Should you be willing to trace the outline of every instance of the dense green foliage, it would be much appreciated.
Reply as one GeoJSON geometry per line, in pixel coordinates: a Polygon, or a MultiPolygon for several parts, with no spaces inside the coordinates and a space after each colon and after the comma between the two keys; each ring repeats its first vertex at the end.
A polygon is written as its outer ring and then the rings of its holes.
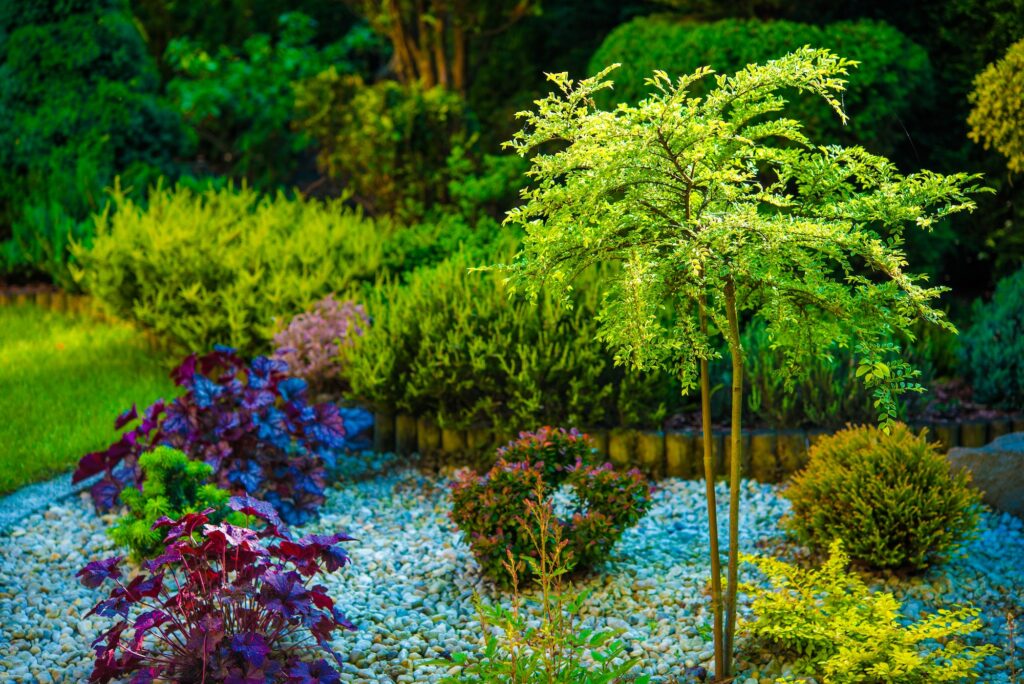
{"type": "Polygon", "coordinates": [[[969,477],[963,473],[951,475],[946,461],[934,445],[902,424],[896,424],[888,434],[872,426],[849,428],[822,439],[810,449],[808,468],[795,475],[785,494],[792,504],[792,513],[786,524],[801,541],[823,551],[835,539],[841,539],[851,557],[874,568],[921,569],[949,557],[964,539],[972,534],[977,521],[980,494],[969,486],[969,477]]]}
{"type": "Polygon", "coordinates": [[[450,176],[447,161],[450,154],[467,143],[469,134],[468,114],[461,96],[441,88],[425,88],[416,84],[405,86],[390,80],[368,85],[357,75],[344,75],[333,67],[297,85],[298,128],[319,144],[318,165],[327,176],[343,183],[354,199],[372,214],[398,214],[405,217],[420,217],[431,205],[447,201],[450,176]]]}
{"type": "MultiPolygon", "coordinates": [[[[613,62],[624,65],[615,74],[615,88],[596,95],[599,105],[622,102],[635,103],[654,91],[645,81],[656,68],[666,71],[673,79],[707,65],[721,73],[731,73],[751,64],[777,58],[805,45],[829,49],[859,63],[841,100],[850,121],[844,122],[814,93],[787,92],[783,95],[792,101],[786,112],[801,122],[808,137],[820,144],[860,144],[877,153],[892,154],[906,142],[908,119],[918,115],[933,99],[932,71],[927,53],[891,26],[877,21],[841,22],[825,26],[780,21],[732,20],[704,23],[662,15],[634,19],[612,31],[590,61],[592,75],[613,62]]],[[[693,95],[705,95],[714,84],[710,80],[691,87],[693,95]]]]}
{"type": "Polygon", "coordinates": [[[231,493],[210,483],[213,468],[204,462],[192,460],[182,451],[163,446],[140,456],[139,464],[145,478],[141,488],[128,487],[120,493],[120,500],[128,509],[114,525],[107,530],[114,543],[129,549],[131,561],[138,563],[156,556],[166,548],[163,542],[166,532],[162,529],[153,529],[153,524],[162,517],[177,519],[188,513],[200,513],[209,508],[213,511],[207,514],[212,524],[219,524],[226,519],[233,524],[244,524],[244,517],[237,514],[230,515],[227,505],[231,493]]]}
{"type": "Polygon", "coordinates": [[[125,187],[144,184],[153,173],[174,171],[174,158],[182,149],[183,138],[177,114],[160,100],[158,76],[124,0],[86,0],[72,3],[6,2],[0,13],[0,275],[43,271],[63,287],[74,287],[67,270],[69,241],[88,241],[92,234],[88,214],[104,207],[104,187],[119,173],[125,176],[125,187]]]}
{"type": "Polygon", "coordinates": [[[324,203],[291,200],[282,194],[267,197],[249,189],[222,188],[199,192],[181,186],[172,189],[154,188],[145,207],[115,190],[112,206],[96,219],[96,240],[92,249],[75,249],[82,268],[79,278],[84,287],[114,312],[180,342],[188,351],[202,351],[223,343],[249,354],[270,351],[270,341],[276,331],[275,318],[295,315],[331,292],[343,292],[362,281],[374,279],[385,257],[384,240],[394,228],[385,220],[373,222],[335,201],[324,203]]]}
{"type": "Polygon", "coordinates": [[[1024,268],[1000,281],[991,300],[987,302],[979,300],[974,304],[972,325],[961,336],[961,369],[973,388],[975,400],[1012,409],[1024,409],[1024,268]]]}
{"type": "MultiPolygon", "coordinates": [[[[510,585],[514,579],[508,562],[519,563],[528,558],[539,560],[536,535],[545,535],[547,543],[556,543],[548,531],[537,530],[529,516],[524,515],[524,502],[546,507],[561,482],[573,492],[573,509],[558,519],[559,534],[567,543],[566,554],[571,560],[573,572],[584,572],[605,559],[623,532],[637,523],[646,513],[650,505],[650,489],[638,469],[627,472],[615,471],[609,463],[602,466],[580,464],[567,471],[549,468],[541,461],[529,460],[530,453],[512,448],[512,456],[526,456],[527,460],[509,461],[502,457],[483,477],[472,471],[463,471],[452,486],[452,519],[459,528],[486,575],[501,584],[510,585]]],[[[536,564],[526,560],[526,566],[518,573],[521,578],[530,579],[536,576],[536,564]]]]}
{"type": "Polygon", "coordinates": [[[968,118],[971,139],[984,144],[985,149],[994,148],[1006,158],[1008,167],[1013,173],[1024,171],[1024,76],[1024,39],[1010,47],[1001,59],[991,64],[976,77],[970,99],[973,108],[968,118]]]}
{"type": "Polygon", "coordinates": [[[46,311],[31,305],[0,307],[0,425],[0,493],[7,493],[31,482],[52,477],[72,467],[82,453],[100,448],[115,437],[109,425],[128,403],[146,404],[175,394],[162,358],[149,351],[140,335],[125,324],[103,324],[81,317],[46,311]]]}
{"type": "MultiPolygon", "coordinates": [[[[830,543],[830,557],[820,569],[803,569],[769,557],[744,556],[744,561],[758,567],[769,585],[747,584],[743,590],[753,597],[752,610],[755,618],[748,625],[755,639],[775,651],[782,651],[795,675],[809,675],[831,684],[931,684],[935,682],[958,682],[977,679],[977,668],[986,657],[995,653],[993,645],[967,646],[962,638],[981,628],[978,610],[968,607],[941,610],[908,624],[897,598],[885,591],[873,591],[855,574],[846,572],[848,561],[841,542],[830,543]]],[[[792,682],[804,680],[788,677],[777,681],[792,682]]]]}
{"type": "Polygon", "coordinates": [[[177,38],[167,48],[167,62],[177,75],[168,84],[168,92],[188,123],[203,166],[239,178],[244,178],[260,187],[272,187],[293,182],[300,154],[312,144],[308,136],[292,129],[296,101],[295,83],[312,77],[330,67],[333,73],[357,73],[368,70],[383,61],[383,43],[364,26],[355,26],[343,40],[320,49],[312,43],[317,26],[310,17],[296,12],[281,15],[279,37],[274,41],[268,34],[255,34],[246,39],[240,50],[223,47],[211,53],[189,38],[177,38]]]}
{"type": "MultiPolygon", "coordinates": [[[[406,285],[382,283],[364,302],[373,324],[348,353],[348,380],[355,398],[381,410],[434,418],[441,426],[463,428],[484,424],[506,431],[532,429],[549,422],[572,424],[657,427],[664,415],[666,403],[676,396],[666,375],[638,373],[614,366],[597,338],[598,324],[595,316],[600,296],[592,282],[578,286],[571,312],[550,300],[510,302],[499,275],[468,270],[481,263],[481,257],[461,252],[435,267],[414,272],[406,285]]],[[[509,255],[507,247],[497,253],[509,255]]]]}

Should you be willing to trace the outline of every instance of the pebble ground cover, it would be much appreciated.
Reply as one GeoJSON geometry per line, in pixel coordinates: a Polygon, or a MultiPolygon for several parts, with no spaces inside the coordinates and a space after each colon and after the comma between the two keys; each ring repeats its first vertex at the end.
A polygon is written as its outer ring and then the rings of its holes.
{"type": "MultiPolygon", "coordinates": [[[[478,649],[478,623],[472,600],[475,591],[488,600],[509,600],[481,578],[472,555],[448,517],[447,479],[430,476],[387,457],[369,454],[352,458],[329,492],[321,517],[302,532],[328,532],[346,528],[359,541],[346,544],[354,564],[325,578],[330,593],[359,630],[339,636],[334,645],[347,661],[340,675],[347,682],[432,682],[453,671],[445,658],[478,649]]],[[[584,610],[593,624],[620,631],[629,653],[642,658],[642,668],[656,682],[674,682],[686,666],[708,662],[712,656],[708,630],[706,515],[702,482],[670,479],[658,483],[650,513],[623,536],[610,561],[581,583],[593,590],[584,610]]],[[[114,517],[97,515],[84,495],[63,500],[25,519],[0,541],[0,662],[0,681],[27,682],[86,681],[91,667],[90,639],[104,626],[104,618],[82,618],[99,595],[75,582],[74,573],[88,561],[116,551],[105,530],[114,517]]],[[[902,599],[908,618],[956,603],[970,602],[981,608],[984,628],[970,639],[993,644],[999,652],[985,661],[981,682],[1010,684],[1014,669],[1019,672],[1024,641],[1017,632],[1017,663],[1010,661],[1008,611],[1019,609],[1019,597],[1024,594],[1024,527],[1018,518],[985,510],[976,539],[965,547],[963,555],[920,576],[876,575],[872,581],[902,599]]],[[[793,557],[798,553],[777,525],[790,506],[774,485],[743,482],[740,544],[743,551],[793,557]]],[[[762,684],[785,669],[770,653],[752,650],[740,638],[739,683],[762,684]]]]}
{"type": "Polygon", "coordinates": [[[159,358],[147,349],[139,332],[125,324],[108,324],[81,317],[44,310],[33,305],[0,306],[0,417],[0,490],[1,494],[70,469],[84,453],[103,447],[110,439],[109,423],[128,403],[148,404],[160,397],[172,397],[173,386],[159,358]]]}

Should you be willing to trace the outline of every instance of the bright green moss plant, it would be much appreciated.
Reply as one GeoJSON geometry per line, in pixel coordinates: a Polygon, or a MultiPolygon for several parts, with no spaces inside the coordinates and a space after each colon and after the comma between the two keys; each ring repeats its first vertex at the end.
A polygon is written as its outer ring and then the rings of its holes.
{"type": "MultiPolygon", "coordinates": [[[[577,84],[564,73],[550,76],[560,92],[538,101],[536,110],[520,113],[526,124],[509,145],[532,162],[523,205],[509,212],[506,221],[526,230],[522,251],[506,269],[513,288],[535,299],[545,290],[571,303],[572,281],[596,263],[612,261],[619,266],[604,273],[599,336],[614,349],[617,362],[641,369],[670,368],[688,391],[700,384],[707,488],[717,681],[727,681],[733,674],[731,659],[735,629],[745,356],[740,329],[753,315],[764,319],[773,342],[799,360],[836,344],[856,350],[858,374],[871,386],[879,422],[887,429],[897,416],[896,395],[920,388],[890,342],[894,330],[910,336],[913,323],[920,319],[953,328],[931,304],[942,288],[927,287],[922,276],[905,273],[902,228],[908,223],[926,229],[943,216],[974,207],[975,176],[921,172],[903,177],[891,163],[860,148],[816,146],[805,134],[799,121],[779,115],[787,104],[781,93],[795,90],[816,95],[845,120],[840,100],[850,62],[826,50],[807,47],[762,65],[751,65],[731,76],[713,76],[707,67],[674,79],[659,70],[650,78],[651,98],[606,112],[595,105],[596,94],[610,87],[609,68],[577,84]],[[708,367],[717,339],[725,339],[731,364],[731,435],[728,578],[723,596],[718,545],[708,367]]],[[[789,370],[798,377],[803,366],[796,362],[789,370]]]]}
{"type": "Polygon", "coordinates": [[[291,199],[283,194],[264,195],[243,186],[197,191],[185,187],[165,188],[158,186],[150,192],[147,204],[137,203],[115,187],[111,206],[96,218],[96,237],[91,249],[79,244],[72,250],[82,267],[75,274],[84,288],[115,313],[177,341],[188,351],[203,352],[218,344],[234,347],[246,356],[270,352],[276,317],[290,318],[333,291],[341,295],[363,282],[375,280],[383,262],[386,239],[393,230],[391,222],[367,220],[360,212],[347,209],[340,200],[323,203],[291,199]]]}
{"type": "MultiPolygon", "coordinates": [[[[804,569],[773,558],[743,555],[741,559],[759,569],[768,584],[745,583],[742,590],[752,598],[753,619],[745,625],[755,640],[789,658],[795,674],[816,677],[827,684],[931,684],[935,682],[958,682],[977,679],[977,669],[984,659],[997,651],[993,645],[967,646],[962,638],[981,628],[977,609],[966,607],[940,610],[908,624],[900,611],[900,602],[889,592],[871,590],[856,574],[847,572],[848,559],[839,540],[830,543],[830,557],[820,569],[804,569]]],[[[776,682],[804,681],[788,677],[776,682]]]]}
{"type": "Polygon", "coordinates": [[[947,461],[927,439],[898,422],[887,433],[873,426],[851,427],[824,438],[811,447],[808,466],[794,477],[785,494],[793,508],[785,523],[801,541],[822,552],[835,539],[842,539],[849,556],[872,567],[919,570],[949,557],[965,539],[970,537],[977,523],[980,493],[969,485],[969,476],[962,472],[951,475],[947,461]]]}
{"type": "Polygon", "coordinates": [[[199,513],[211,507],[215,511],[209,515],[212,525],[226,520],[244,526],[244,516],[230,512],[227,505],[231,493],[210,483],[213,469],[206,463],[189,459],[184,452],[169,447],[161,446],[140,456],[139,465],[145,477],[141,490],[131,487],[124,489],[119,497],[129,510],[107,531],[112,540],[130,551],[130,559],[136,563],[155,557],[165,549],[164,538],[166,529],[153,530],[152,526],[161,516],[177,519],[186,514],[199,513]]]}

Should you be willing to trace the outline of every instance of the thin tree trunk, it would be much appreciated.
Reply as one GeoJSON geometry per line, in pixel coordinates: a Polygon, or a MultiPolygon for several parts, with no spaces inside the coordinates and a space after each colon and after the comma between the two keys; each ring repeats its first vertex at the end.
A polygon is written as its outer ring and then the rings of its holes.
{"type": "Polygon", "coordinates": [[[453,51],[452,80],[454,88],[459,93],[464,95],[468,84],[467,40],[464,28],[459,23],[458,19],[453,17],[453,51]]]}
{"type": "MultiPolygon", "coordinates": [[[[719,550],[717,512],[717,502],[715,490],[715,474],[714,470],[711,414],[711,393],[708,363],[707,359],[701,359],[700,366],[701,404],[703,440],[703,456],[706,485],[706,497],[708,509],[709,539],[709,547],[711,559],[711,582],[715,668],[716,681],[720,680],[727,667],[723,627],[723,608],[721,582],[721,562],[719,550]]],[[[708,330],[706,308],[706,298],[702,295],[699,301],[699,311],[701,331],[706,338],[708,330]]]]}
{"type": "Polygon", "coordinates": [[[724,289],[724,294],[729,330],[729,348],[732,366],[730,477],[729,536],[729,551],[728,574],[726,590],[726,614],[725,643],[726,659],[724,676],[730,676],[732,672],[732,657],[737,617],[736,601],[737,597],[739,550],[738,538],[739,534],[739,504],[742,450],[741,428],[743,388],[743,360],[740,340],[734,283],[729,279],[724,289]]]}

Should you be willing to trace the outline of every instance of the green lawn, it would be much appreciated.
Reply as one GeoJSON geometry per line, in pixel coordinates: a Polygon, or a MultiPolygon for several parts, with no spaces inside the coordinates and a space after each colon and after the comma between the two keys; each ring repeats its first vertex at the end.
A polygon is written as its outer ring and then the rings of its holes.
{"type": "Polygon", "coordinates": [[[0,306],[0,494],[72,469],[82,454],[104,447],[116,438],[113,419],[134,402],[142,409],[157,398],[173,396],[174,390],[165,360],[148,350],[140,335],[128,325],[102,323],[76,316],[43,310],[33,305],[0,306]]]}

